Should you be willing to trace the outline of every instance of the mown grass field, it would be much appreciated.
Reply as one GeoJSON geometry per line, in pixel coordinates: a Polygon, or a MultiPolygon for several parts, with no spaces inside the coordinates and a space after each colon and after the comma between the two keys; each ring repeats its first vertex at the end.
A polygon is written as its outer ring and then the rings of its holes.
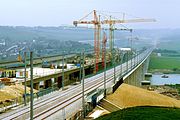
{"type": "Polygon", "coordinates": [[[180,69],[180,57],[172,57],[160,56],[160,57],[155,54],[152,54],[150,59],[149,70],[158,69],[169,69],[173,70],[174,69],[180,69]]]}
{"type": "Polygon", "coordinates": [[[180,109],[176,108],[171,108],[155,107],[150,107],[146,106],[144,107],[137,107],[129,108],[117,111],[110,114],[105,115],[98,118],[96,119],[99,120],[180,120],[180,109]]]}

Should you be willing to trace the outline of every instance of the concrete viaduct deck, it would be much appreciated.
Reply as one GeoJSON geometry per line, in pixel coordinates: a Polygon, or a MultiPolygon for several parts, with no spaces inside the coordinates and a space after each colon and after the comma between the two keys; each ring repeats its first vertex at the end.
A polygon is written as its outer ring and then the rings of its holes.
{"type": "MultiPolygon", "coordinates": [[[[89,106],[91,106],[91,102],[95,99],[92,98],[97,97],[95,102],[97,102],[104,97],[104,92],[100,92],[102,91],[106,91],[106,93],[110,92],[114,92],[119,86],[122,82],[128,81],[127,78],[135,72],[138,68],[143,69],[144,65],[143,65],[147,60],[151,53],[153,49],[148,49],[130,60],[120,65],[117,65],[114,70],[113,68],[106,71],[106,74],[103,72],[95,75],[91,77],[85,79],[84,84],[84,92],[85,96],[84,100],[86,107],[84,107],[89,109],[89,106]],[[105,75],[106,75],[106,79],[104,79],[104,75],[105,75]],[[104,89],[104,84],[106,84],[106,86],[104,89]],[[106,80],[106,82],[103,81],[106,80]],[[114,73],[115,70],[115,74],[114,73]]],[[[78,85],[73,86],[66,90],[61,91],[63,90],[58,91],[34,102],[34,110],[33,108],[34,114],[33,119],[37,120],[42,119],[60,119],[64,120],[65,119],[74,118],[73,114],[74,115],[77,116],[80,111],[82,111],[82,84],[78,84],[78,85]]],[[[23,107],[1,115],[0,118],[2,120],[9,120],[13,119],[17,120],[22,119],[30,119],[30,105],[23,107]]],[[[143,71],[142,69],[138,72],[143,71]]]]}

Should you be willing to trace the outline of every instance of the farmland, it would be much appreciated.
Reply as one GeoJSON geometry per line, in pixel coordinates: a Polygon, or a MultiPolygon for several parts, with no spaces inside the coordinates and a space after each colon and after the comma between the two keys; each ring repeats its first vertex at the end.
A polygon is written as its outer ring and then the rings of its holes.
{"type": "Polygon", "coordinates": [[[162,56],[156,56],[158,55],[154,53],[151,55],[149,67],[149,71],[153,72],[156,71],[166,71],[178,73],[180,69],[180,57],[176,57],[162,56]]]}

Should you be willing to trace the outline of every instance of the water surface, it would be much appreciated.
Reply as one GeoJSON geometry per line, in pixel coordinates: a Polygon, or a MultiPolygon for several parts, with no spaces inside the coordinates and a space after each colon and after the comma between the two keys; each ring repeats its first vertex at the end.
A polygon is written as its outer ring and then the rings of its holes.
{"type": "Polygon", "coordinates": [[[159,75],[153,74],[151,78],[150,77],[151,85],[157,85],[172,84],[180,84],[180,74],[165,74],[169,77],[168,78],[164,78],[160,77],[163,75],[159,75]]]}

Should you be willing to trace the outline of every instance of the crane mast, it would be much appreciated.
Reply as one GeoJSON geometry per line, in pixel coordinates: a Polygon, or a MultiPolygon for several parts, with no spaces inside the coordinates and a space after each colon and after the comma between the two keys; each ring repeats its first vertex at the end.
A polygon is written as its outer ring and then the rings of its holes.
{"type": "Polygon", "coordinates": [[[98,70],[98,66],[100,54],[100,39],[101,27],[100,16],[98,16],[96,10],[93,10],[93,20],[87,21],[83,21],[82,19],[78,21],[74,21],[73,23],[76,27],[78,24],[90,24],[94,25],[94,53],[95,57],[94,64],[94,72],[95,74],[98,70]]]}
{"type": "MultiPolygon", "coordinates": [[[[114,32],[113,28],[114,30],[113,25],[111,22],[109,22],[109,45],[110,53],[112,53],[114,46],[114,39],[113,34],[114,36],[114,32]]],[[[110,17],[110,21],[111,21],[111,15],[110,17]]],[[[112,57],[112,54],[111,55],[112,57]]]]}
{"type": "MultiPolygon", "coordinates": [[[[157,20],[153,19],[129,19],[125,20],[125,16],[123,13],[123,20],[116,19],[112,19],[110,15],[110,18],[109,19],[101,21],[101,24],[109,24],[109,38],[110,52],[110,59],[112,60],[113,51],[114,45],[114,30],[116,30],[114,27],[115,24],[131,23],[146,22],[154,22],[157,20]]],[[[129,31],[132,32],[132,30],[129,31]]],[[[128,30],[127,28],[126,30],[128,30]]]]}
{"type": "Polygon", "coordinates": [[[105,62],[106,52],[106,47],[107,37],[105,31],[103,34],[102,47],[102,68],[104,68],[105,64],[104,66],[105,62]]]}

